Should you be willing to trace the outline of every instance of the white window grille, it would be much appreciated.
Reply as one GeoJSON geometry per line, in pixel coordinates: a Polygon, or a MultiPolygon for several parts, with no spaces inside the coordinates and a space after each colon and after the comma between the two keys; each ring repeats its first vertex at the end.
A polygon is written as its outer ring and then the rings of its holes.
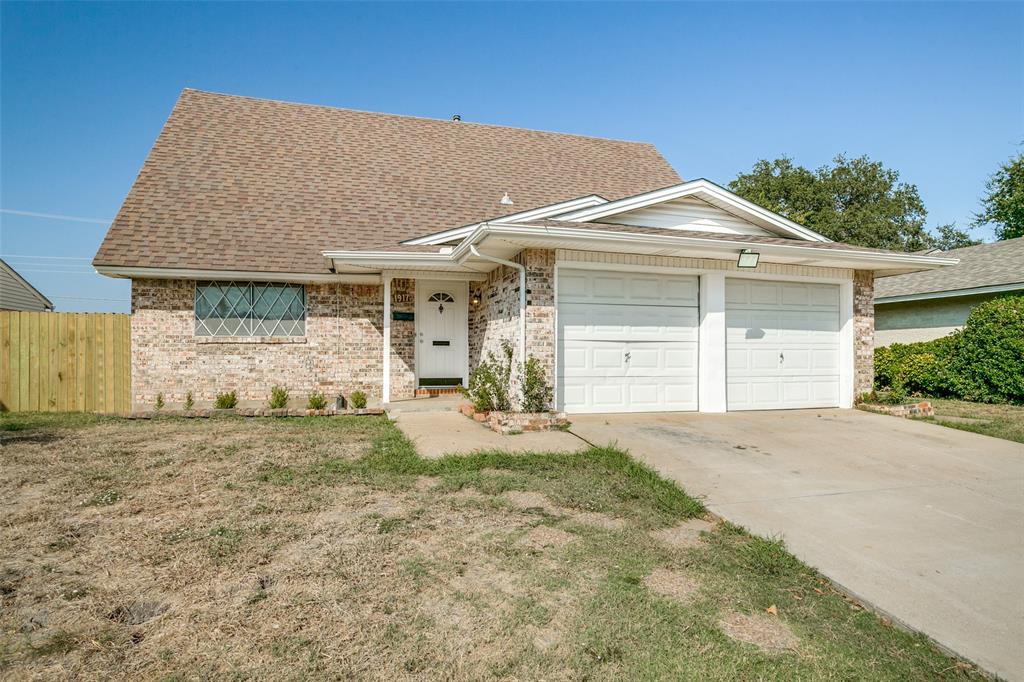
{"type": "Polygon", "coordinates": [[[304,285],[254,282],[197,282],[195,292],[195,336],[301,336],[305,334],[305,290],[304,285]]]}

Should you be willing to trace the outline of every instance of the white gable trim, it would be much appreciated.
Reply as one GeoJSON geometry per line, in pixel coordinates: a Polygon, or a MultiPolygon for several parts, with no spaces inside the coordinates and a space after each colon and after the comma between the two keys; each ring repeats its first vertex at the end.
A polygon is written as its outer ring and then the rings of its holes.
{"type": "MultiPolygon", "coordinates": [[[[512,214],[499,218],[503,222],[516,222],[547,218],[559,215],[570,211],[574,211],[607,203],[609,201],[598,195],[590,195],[512,214]]],[[[477,223],[404,241],[402,244],[413,245],[432,245],[441,244],[461,238],[471,233],[483,223],[477,223]]]]}
{"type": "Polygon", "coordinates": [[[574,211],[556,216],[560,220],[575,222],[597,222],[619,214],[689,196],[695,196],[712,205],[781,235],[809,241],[830,242],[828,238],[753,203],[705,179],[698,179],[670,187],[574,211]]]}

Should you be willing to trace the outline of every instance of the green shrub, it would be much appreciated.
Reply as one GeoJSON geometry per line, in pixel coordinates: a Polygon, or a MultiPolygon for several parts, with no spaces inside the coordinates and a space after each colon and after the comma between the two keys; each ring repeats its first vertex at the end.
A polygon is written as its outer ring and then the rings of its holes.
{"type": "Polygon", "coordinates": [[[232,390],[233,391],[217,394],[214,405],[216,409],[231,409],[236,407],[238,401],[236,391],[232,390]]]}
{"type": "Polygon", "coordinates": [[[155,403],[155,408],[157,411],[162,410],[165,406],[165,402],[163,393],[162,392],[157,395],[155,403]]]}
{"type": "Polygon", "coordinates": [[[954,395],[953,380],[950,371],[950,359],[956,348],[957,336],[952,335],[932,341],[904,344],[895,344],[875,350],[875,387],[879,389],[902,388],[908,393],[919,393],[937,397],[954,395]]]}
{"type": "Polygon", "coordinates": [[[472,402],[475,410],[479,412],[506,411],[511,410],[511,396],[510,391],[514,350],[510,341],[504,340],[501,344],[501,357],[497,356],[493,351],[489,352],[487,358],[478,365],[470,374],[467,388],[462,389],[462,393],[472,402]]]}
{"type": "Polygon", "coordinates": [[[192,410],[194,406],[194,402],[193,393],[190,391],[188,391],[185,398],[184,407],[185,410],[192,410]]]}
{"type": "Polygon", "coordinates": [[[937,397],[951,397],[983,402],[1024,402],[1024,297],[1012,296],[992,300],[977,306],[971,313],[962,330],[933,341],[905,344],[895,344],[875,350],[875,389],[891,391],[904,396],[914,393],[937,397]]]}
{"type": "Polygon", "coordinates": [[[367,403],[367,395],[361,391],[355,391],[350,396],[350,404],[355,409],[362,409],[366,407],[367,403]]]}
{"type": "Polygon", "coordinates": [[[550,408],[553,395],[552,387],[547,383],[543,368],[537,358],[531,356],[524,365],[522,388],[522,410],[527,413],[544,412],[550,408]]]}
{"type": "Polygon", "coordinates": [[[964,399],[984,402],[1001,402],[1024,403],[1024,296],[1009,296],[988,301],[976,307],[969,316],[963,329],[956,333],[958,347],[950,365],[957,391],[964,399]]]}
{"type": "Polygon", "coordinates": [[[316,410],[321,410],[326,409],[327,404],[327,400],[324,394],[319,391],[315,391],[308,395],[307,409],[316,410]]]}
{"type": "Polygon", "coordinates": [[[275,385],[272,389],[270,397],[268,401],[268,407],[272,409],[282,409],[288,406],[289,395],[287,389],[283,387],[275,385]]]}

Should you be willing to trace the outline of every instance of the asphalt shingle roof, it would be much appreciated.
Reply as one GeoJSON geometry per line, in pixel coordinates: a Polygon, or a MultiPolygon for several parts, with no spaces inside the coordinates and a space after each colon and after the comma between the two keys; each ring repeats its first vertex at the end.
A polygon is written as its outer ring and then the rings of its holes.
{"type": "Polygon", "coordinates": [[[382,248],[418,236],[595,193],[612,200],[680,183],[680,178],[652,145],[470,123],[398,116],[184,90],[95,256],[95,265],[311,273],[327,272],[322,250],[382,248]],[[498,204],[507,191],[515,205],[498,204]]]}
{"type": "Polygon", "coordinates": [[[970,289],[980,287],[1024,283],[1024,237],[932,254],[960,258],[960,263],[954,266],[908,274],[879,278],[875,285],[875,298],[879,298],[970,289]]]}

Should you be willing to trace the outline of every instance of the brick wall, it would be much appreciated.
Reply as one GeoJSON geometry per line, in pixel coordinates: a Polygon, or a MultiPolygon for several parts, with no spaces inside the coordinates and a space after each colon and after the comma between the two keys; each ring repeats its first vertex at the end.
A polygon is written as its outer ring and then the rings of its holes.
{"type": "Polygon", "coordinates": [[[858,396],[872,390],[874,378],[874,277],[872,271],[854,271],[853,289],[854,339],[854,395],[858,396]]]}
{"type": "Polygon", "coordinates": [[[469,362],[471,371],[492,352],[499,356],[501,342],[508,339],[518,351],[519,285],[519,270],[505,266],[501,266],[490,273],[486,282],[470,282],[470,297],[479,299],[479,303],[470,305],[468,319],[469,362]]]}
{"type": "MultiPolygon", "coordinates": [[[[297,339],[286,338],[264,339],[204,338],[194,336],[194,280],[143,280],[132,281],[132,382],[133,402],[137,408],[151,408],[160,392],[169,406],[180,406],[190,390],[198,407],[210,405],[218,392],[235,390],[243,404],[265,403],[275,383],[289,388],[293,406],[304,406],[307,395],[314,390],[322,390],[329,399],[361,389],[375,399],[381,395],[383,306],[382,287],[341,284],[311,284],[306,286],[307,311],[305,336],[297,339]]],[[[392,322],[392,397],[412,397],[413,388],[414,322],[392,322]]],[[[412,303],[394,306],[396,310],[413,310],[412,303]]]]}

